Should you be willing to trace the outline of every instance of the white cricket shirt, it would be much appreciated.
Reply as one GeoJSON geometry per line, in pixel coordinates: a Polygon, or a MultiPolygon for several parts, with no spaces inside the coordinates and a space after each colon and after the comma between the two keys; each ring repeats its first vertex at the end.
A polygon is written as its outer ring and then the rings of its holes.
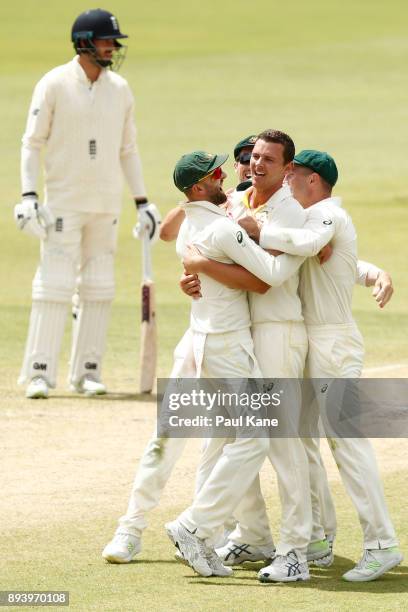
{"type": "Polygon", "coordinates": [[[301,269],[299,290],[302,301],[304,318],[306,325],[348,324],[354,323],[352,315],[352,294],[354,285],[358,277],[357,270],[357,236],[351,218],[341,206],[341,199],[337,197],[330,197],[307,208],[307,220],[303,229],[286,229],[277,231],[273,228],[265,228],[262,232],[262,245],[266,248],[275,248],[286,252],[300,254],[308,257],[301,269]],[[333,247],[333,252],[329,260],[321,266],[316,255],[329,241],[333,247]]]}
{"type": "MultiPolygon", "coordinates": [[[[276,258],[270,255],[252,241],[244,230],[230,219],[224,209],[209,202],[201,201],[188,203],[185,208],[186,217],[180,229],[176,245],[177,252],[182,259],[187,244],[194,244],[204,256],[227,264],[238,263],[269,284],[280,285],[296,272],[299,265],[298,258],[288,255],[282,255],[276,258]]],[[[203,297],[198,300],[192,300],[191,309],[191,328],[195,331],[206,333],[222,333],[234,331],[249,327],[251,323],[246,292],[241,290],[229,288],[200,272],[200,278],[203,297]]]]}
{"type": "Polygon", "coordinates": [[[108,69],[103,69],[96,82],[90,83],[76,56],[72,61],[48,72],[39,82],[34,91],[23,141],[22,154],[22,192],[37,191],[37,184],[40,150],[45,146],[45,201],[50,207],[85,212],[116,213],[120,211],[121,206],[124,172],[133,196],[145,196],[146,192],[143,180],[140,160],[136,144],[136,130],[133,115],[134,104],[132,94],[126,80],[108,69]]]}
{"type": "MultiPolygon", "coordinates": [[[[250,214],[263,221],[263,227],[282,228],[290,227],[299,228],[304,225],[306,218],[306,213],[300,204],[293,197],[288,186],[284,185],[263,205],[255,209],[250,208],[248,198],[250,190],[243,192],[235,192],[231,200],[231,204],[228,210],[235,220],[250,214]]],[[[249,293],[249,299],[252,324],[279,321],[303,321],[302,306],[298,293],[299,269],[305,258],[299,257],[296,260],[297,265],[294,269],[292,276],[281,285],[277,287],[272,287],[264,294],[249,293]]],[[[261,241],[260,245],[265,248],[261,241]]]]}

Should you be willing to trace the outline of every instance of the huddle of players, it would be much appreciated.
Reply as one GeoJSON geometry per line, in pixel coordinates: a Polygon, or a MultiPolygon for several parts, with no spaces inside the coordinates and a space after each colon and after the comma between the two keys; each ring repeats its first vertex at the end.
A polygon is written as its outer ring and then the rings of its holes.
{"type": "MultiPolygon", "coordinates": [[[[171,377],[244,378],[302,378],[305,369],[311,378],[353,378],[361,375],[364,354],[362,339],[350,312],[353,283],[375,285],[375,297],[382,307],[392,293],[389,277],[376,267],[357,260],[356,233],[350,218],[332,192],[339,173],[331,155],[307,149],[295,156],[294,144],[288,135],[272,129],[240,142],[234,151],[240,180],[252,179],[227,196],[222,187],[226,176],[222,167],[228,156],[197,151],[183,156],[176,164],[173,182],[186,195],[187,203],[171,211],[162,224],[161,237],[170,241],[177,237],[177,248],[187,273],[181,283],[186,292],[200,298],[192,300],[190,327],[175,350],[175,359],[171,377]]],[[[236,439],[210,438],[204,445],[197,476],[196,494],[191,506],[165,528],[178,550],[176,557],[202,575],[230,576],[232,567],[246,561],[266,560],[268,564],[257,574],[261,582],[308,580],[308,561],[327,567],[334,561],[332,549],[336,528],[335,514],[317,439],[240,437],[238,430],[236,439]],[[282,511],[280,541],[274,544],[259,483],[259,470],[268,456],[277,474],[282,511]],[[231,530],[221,547],[215,544],[224,525],[231,530]]],[[[364,551],[360,562],[342,577],[350,581],[374,580],[403,560],[387,509],[373,451],[368,439],[338,439],[331,447],[343,481],[357,511],[364,533],[364,551]]],[[[152,437],[140,462],[126,514],[121,518],[115,536],[102,553],[109,562],[127,563],[140,551],[146,513],[158,504],[160,495],[186,443],[185,439],[152,437]]],[[[322,405],[308,406],[307,419],[315,427],[322,405]]],[[[300,404],[299,388],[291,387],[293,407],[300,404]]]]}

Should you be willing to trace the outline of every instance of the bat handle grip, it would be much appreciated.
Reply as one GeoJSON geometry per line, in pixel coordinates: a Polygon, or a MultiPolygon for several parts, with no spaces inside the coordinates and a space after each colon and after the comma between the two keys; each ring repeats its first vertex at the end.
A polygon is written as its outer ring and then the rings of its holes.
{"type": "Polygon", "coordinates": [[[143,232],[142,241],[142,248],[143,270],[143,280],[152,280],[152,267],[150,245],[150,240],[147,232],[143,232]]]}

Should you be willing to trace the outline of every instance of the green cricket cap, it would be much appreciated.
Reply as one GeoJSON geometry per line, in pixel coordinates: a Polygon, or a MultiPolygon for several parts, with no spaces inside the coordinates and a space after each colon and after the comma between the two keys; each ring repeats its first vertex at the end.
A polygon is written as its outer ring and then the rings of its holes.
{"type": "Polygon", "coordinates": [[[214,154],[203,151],[195,151],[191,153],[183,155],[178,161],[174,169],[173,178],[175,184],[178,189],[183,192],[191,187],[209,174],[218,167],[222,166],[228,158],[228,154],[214,154]]]}
{"type": "Polygon", "coordinates": [[[338,179],[338,170],[334,159],[326,152],[314,150],[303,150],[295,156],[293,160],[295,164],[305,166],[318,174],[328,183],[332,186],[335,185],[338,179]]]}
{"type": "Polygon", "coordinates": [[[240,153],[242,149],[249,147],[253,148],[257,139],[257,135],[250,135],[243,139],[237,143],[234,149],[234,159],[237,160],[240,153]]]}

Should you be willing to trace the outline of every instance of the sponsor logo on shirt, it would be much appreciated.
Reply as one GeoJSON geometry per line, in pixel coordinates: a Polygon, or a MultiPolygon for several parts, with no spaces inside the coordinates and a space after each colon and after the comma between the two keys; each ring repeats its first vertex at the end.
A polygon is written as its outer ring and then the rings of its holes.
{"type": "Polygon", "coordinates": [[[325,220],[324,219],[323,224],[327,225],[331,225],[332,224],[332,220],[325,220]]]}
{"type": "Polygon", "coordinates": [[[244,239],[242,231],[238,231],[236,234],[237,242],[240,244],[244,244],[244,239]]]}

